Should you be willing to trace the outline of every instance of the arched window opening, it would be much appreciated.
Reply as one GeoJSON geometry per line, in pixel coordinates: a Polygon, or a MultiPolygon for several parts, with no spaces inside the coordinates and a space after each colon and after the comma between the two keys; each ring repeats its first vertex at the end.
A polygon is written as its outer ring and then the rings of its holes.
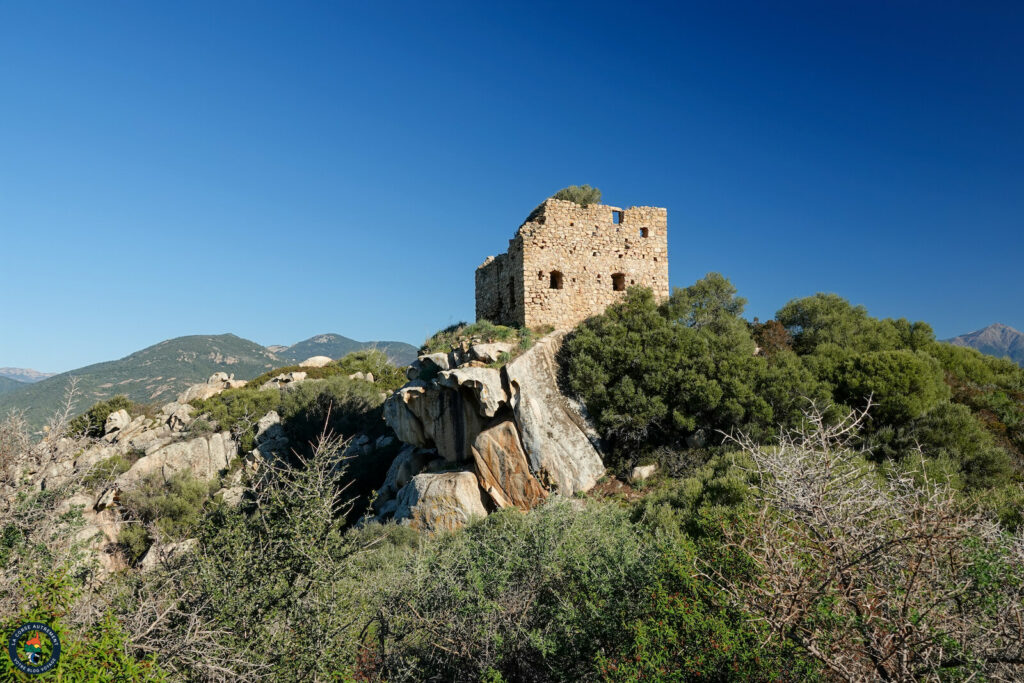
{"type": "Polygon", "coordinates": [[[550,282],[549,289],[557,289],[559,290],[563,288],[563,276],[561,272],[557,271],[551,271],[550,276],[550,282]]]}
{"type": "Polygon", "coordinates": [[[640,230],[640,235],[643,239],[648,237],[648,228],[646,227],[641,227],[640,230]]]}
{"type": "Polygon", "coordinates": [[[616,273],[612,275],[612,282],[614,291],[624,291],[626,288],[625,279],[625,275],[622,273],[616,273]]]}

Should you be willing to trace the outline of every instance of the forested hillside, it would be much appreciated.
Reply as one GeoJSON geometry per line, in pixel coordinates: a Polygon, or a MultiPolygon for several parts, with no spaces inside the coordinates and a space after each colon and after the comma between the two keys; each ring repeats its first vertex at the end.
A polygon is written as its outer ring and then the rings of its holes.
{"type": "Polygon", "coordinates": [[[0,377],[0,395],[26,386],[24,383],[5,377],[0,377]]]}

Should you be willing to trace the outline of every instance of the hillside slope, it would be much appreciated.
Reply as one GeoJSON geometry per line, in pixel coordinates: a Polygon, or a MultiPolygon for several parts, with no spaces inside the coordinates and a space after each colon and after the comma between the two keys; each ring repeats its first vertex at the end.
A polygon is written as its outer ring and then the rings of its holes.
{"type": "Polygon", "coordinates": [[[1006,325],[996,323],[983,329],[947,340],[951,344],[977,349],[983,353],[998,357],[1008,357],[1024,367],[1024,333],[1006,325]]]}
{"type": "Polygon", "coordinates": [[[409,344],[395,341],[381,341],[361,342],[336,334],[320,334],[282,349],[278,347],[270,347],[278,358],[293,364],[314,356],[326,356],[334,359],[338,359],[351,352],[369,348],[376,348],[386,353],[393,363],[399,366],[407,365],[416,359],[418,349],[409,344]]]}
{"type": "Polygon", "coordinates": [[[24,383],[7,377],[0,376],[0,394],[5,394],[22,388],[28,385],[24,383]]]}
{"type": "Polygon", "coordinates": [[[79,390],[76,411],[82,412],[98,401],[121,393],[138,402],[161,404],[172,400],[189,385],[206,380],[214,372],[223,371],[241,379],[249,379],[283,363],[260,344],[229,334],[217,335],[199,335],[174,338],[136,352],[119,360],[103,362],[57,375],[0,396],[0,415],[13,408],[23,410],[32,427],[38,429],[60,404],[65,390],[72,376],[79,377],[79,390]]]}

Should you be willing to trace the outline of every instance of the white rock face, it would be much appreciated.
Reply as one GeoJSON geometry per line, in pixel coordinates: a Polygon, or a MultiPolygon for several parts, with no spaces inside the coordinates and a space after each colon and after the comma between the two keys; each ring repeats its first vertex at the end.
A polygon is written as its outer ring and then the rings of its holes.
{"type": "Polygon", "coordinates": [[[539,341],[528,351],[504,367],[512,394],[511,402],[531,469],[541,481],[551,481],[562,495],[570,496],[575,492],[590,490],[604,473],[605,468],[595,447],[596,435],[577,407],[558,391],[556,355],[565,333],[553,333],[539,341]]]}
{"type": "Polygon", "coordinates": [[[432,366],[438,370],[448,370],[455,366],[450,354],[444,353],[434,353],[418,357],[418,361],[422,367],[432,366]]]}
{"type": "Polygon", "coordinates": [[[473,518],[486,516],[487,509],[476,477],[471,471],[418,474],[399,492],[394,518],[415,528],[432,531],[451,530],[463,526],[473,518]]]}
{"type": "Polygon", "coordinates": [[[173,431],[183,431],[193,422],[192,414],[194,410],[190,405],[184,404],[173,404],[177,406],[170,412],[166,421],[169,428],[173,431]]]}
{"type": "Polygon", "coordinates": [[[313,356],[299,363],[299,367],[317,368],[326,366],[333,362],[331,358],[324,356],[313,356]]]}
{"type": "Polygon", "coordinates": [[[113,432],[121,430],[129,426],[132,421],[128,413],[123,408],[110,414],[107,419],[104,426],[104,434],[110,434],[113,432]]]}
{"type": "Polygon", "coordinates": [[[634,467],[631,471],[630,479],[634,481],[640,481],[648,479],[656,473],[658,465],[654,464],[647,465],[634,467]]]}
{"type": "Polygon", "coordinates": [[[487,364],[498,362],[501,353],[510,353],[513,347],[511,343],[495,342],[493,343],[482,343],[471,346],[470,351],[470,355],[475,360],[487,364]]]}
{"type": "Polygon", "coordinates": [[[268,462],[272,462],[277,459],[282,459],[288,456],[290,442],[281,424],[281,419],[276,411],[270,411],[258,421],[255,439],[255,447],[251,455],[268,462]]]}
{"type": "Polygon", "coordinates": [[[189,468],[197,479],[211,479],[227,468],[237,449],[235,443],[228,433],[220,432],[207,436],[184,441],[178,441],[156,449],[136,461],[131,468],[116,479],[115,486],[122,490],[136,484],[152,472],[160,472],[164,478],[170,478],[173,474],[189,468]]]}
{"type": "Polygon", "coordinates": [[[441,372],[438,379],[438,385],[454,389],[465,388],[472,393],[479,407],[479,414],[484,417],[493,417],[501,406],[508,404],[508,397],[502,387],[501,374],[497,369],[474,367],[461,367],[454,370],[441,372]]]}
{"type": "Polygon", "coordinates": [[[437,457],[436,452],[423,450],[407,445],[394,459],[388,471],[384,482],[378,491],[376,506],[382,516],[387,516],[394,513],[397,503],[395,499],[399,491],[408,484],[415,475],[421,472],[432,459],[437,457]]]}

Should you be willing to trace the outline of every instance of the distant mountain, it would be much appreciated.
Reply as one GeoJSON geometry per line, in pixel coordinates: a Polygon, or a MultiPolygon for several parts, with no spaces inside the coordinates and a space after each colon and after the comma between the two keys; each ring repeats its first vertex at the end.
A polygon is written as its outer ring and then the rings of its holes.
{"type": "Polygon", "coordinates": [[[0,377],[4,377],[25,383],[31,383],[39,381],[55,375],[57,373],[45,373],[30,369],[19,368],[4,367],[0,369],[0,377]]]}
{"type": "Polygon", "coordinates": [[[293,364],[318,355],[338,359],[351,352],[367,348],[377,348],[385,352],[394,364],[401,366],[408,365],[417,357],[418,349],[410,344],[394,341],[359,342],[337,334],[320,334],[288,347],[273,346],[269,347],[278,358],[293,364]]]}
{"type": "Polygon", "coordinates": [[[12,408],[23,409],[31,426],[40,428],[59,406],[71,376],[79,377],[79,394],[75,412],[82,412],[98,401],[121,393],[138,402],[161,404],[171,401],[188,386],[206,380],[213,372],[223,371],[241,379],[250,379],[268,370],[285,364],[260,344],[229,334],[211,336],[205,335],[180,337],[168,340],[134,353],[119,360],[100,363],[64,373],[0,394],[0,416],[12,408]]]}
{"type": "Polygon", "coordinates": [[[5,394],[19,389],[28,386],[26,383],[22,382],[0,375],[0,394],[5,394]]]}
{"type": "Polygon", "coordinates": [[[997,323],[972,333],[963,335],[947,340],[950,344],[974,348],[986,354],[998,357],[1008,357],[1024,367],[1024,333],[1005,325],[997,323]]]}

